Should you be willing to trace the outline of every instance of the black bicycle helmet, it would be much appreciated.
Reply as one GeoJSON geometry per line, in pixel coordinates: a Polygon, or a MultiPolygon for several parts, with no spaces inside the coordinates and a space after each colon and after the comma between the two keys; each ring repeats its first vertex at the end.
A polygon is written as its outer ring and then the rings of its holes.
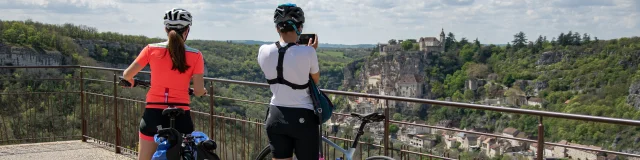
{"type": "Polygon", "coordinates": [[[274,23],[281,29],[291,25],[298,35],[301,33],[296,29],[300,26],[305,22],[304,12],[301,8],[296,6],[296,4],[288,3],[284,4],[282,4],[278,6],[275,10],[274,15],[274,23]],[[295,26],[298,25],[298,27],[295,26]]]}

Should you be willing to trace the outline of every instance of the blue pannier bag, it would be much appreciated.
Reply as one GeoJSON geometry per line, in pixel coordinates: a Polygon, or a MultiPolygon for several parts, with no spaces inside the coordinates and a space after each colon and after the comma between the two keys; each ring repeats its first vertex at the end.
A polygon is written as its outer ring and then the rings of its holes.
{"type": "Polygon", "coordinates": [[[172,128],[166,128],[158,130],[158,134],[154,135],[154,140],[158,145],[156,152],[152,155],[152,160],[165,160],[180,159],[180,153],[181,145],[177,145],[182,143],[183,139],[180,133],[176,130],[172,128]]]}
{"type": "Polygon", "coordinates": [[[334,107],[328,96],[317,87],[313,80],[311,76],[309,76],[309,90],[312,101],[313,101],[316,114],[318,114],[321,120],[319,124],[323,124],[331,118],[334,107]]]}
{"type": "MultiPolygon", "coordinates": [[[[162,136],[157,136],[163,133],[159,131],[160,134],[154,135],[154,140],[158,145],[157,149],[152,158],[152,160],[166,160],[181,159],[180,153],[181,151],[182,136],[173,136],[176,135],[182,135],[174,129],[167,136],[172,137],[177,141],[170,140],[162,136]]],[[[207,135],[202,132],[198,131],[191,132],[191,134],[196,145],[194,149],[193,148],[195,160],[221,160],[216,154],[212,152],[217,147],[214,141],[209,139],[207,135]]]]}

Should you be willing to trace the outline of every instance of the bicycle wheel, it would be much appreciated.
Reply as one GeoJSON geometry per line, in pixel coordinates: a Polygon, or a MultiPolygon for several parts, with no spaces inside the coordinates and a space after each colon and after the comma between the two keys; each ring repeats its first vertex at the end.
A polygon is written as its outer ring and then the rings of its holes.
{"type": "Polygon", "coordinates": [[[255,160],[272,160],[273,156],[272,157],[270,146],[268,145],[264,148],[263,148],[261,152],[260,152],[255,160]]]}
{"type": "Polygon", "coordinates": [[[181,160],[195,160],[195,157],[190,153],[183,153],[183,159],[181,160]]]}
{"type": "Polygon", "coordinates": [[[396,160],[394,159],[389,157],[383,156],[372,156],[365,159],[366,160],[396,160]]]}

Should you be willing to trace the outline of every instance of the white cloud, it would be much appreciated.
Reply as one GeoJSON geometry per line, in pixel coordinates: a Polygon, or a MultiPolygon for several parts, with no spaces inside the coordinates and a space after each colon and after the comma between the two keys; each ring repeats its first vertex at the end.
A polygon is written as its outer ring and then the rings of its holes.
{"type": "Polygon", "coordinates": [[[185,8],[194,15],[194,23],[191,38],[199,39],[234,40],[246,39],[272,41],[278,38],[272,22],[272,15],[276,5],[287,2],[295,3],[302,7],[307,18],[304,31],[318,33],[322,43],[335,43],[352,44],[385,42],[389,39],[414,39],[427,36],[438,37],[441,29],[455,34],[458,40],[464,37],[471,40],[477,38],[484,43],[505,43],[511,41],[515,32],[524,31],[531,40],[541,34],[549,39],[569,30],[582,33],[588,33],[601,39],[606,39],[640,35],[639,22],[640,2],[633,0],[550,0],[546,1],[528,0],[445,0],[435,1],[413,0],[280,0],[273,1],[255,0],[173,0],[23,0],[0,1],[1,20],[25,20],[29,18],[40,22],[61,24],[68,22],[96,27],[101,31],[114,31],[127,34],[144,35],[155,37],[165,36],[162,27],[162,16],[165,11],[172,8],[185,8]]]}

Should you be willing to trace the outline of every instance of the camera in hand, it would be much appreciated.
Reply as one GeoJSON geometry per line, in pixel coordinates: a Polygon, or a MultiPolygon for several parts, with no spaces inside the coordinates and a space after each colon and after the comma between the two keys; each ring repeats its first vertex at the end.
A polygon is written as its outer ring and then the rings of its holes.
{"type": "Polygon", "coordinates": [[[306,34],[301,34],[298,40],[298,44],[305,45],[309,44],[310,39],[313,38],[315,42],[316,36],[316,34],[312,33],[304,33],[306,34]]]}

